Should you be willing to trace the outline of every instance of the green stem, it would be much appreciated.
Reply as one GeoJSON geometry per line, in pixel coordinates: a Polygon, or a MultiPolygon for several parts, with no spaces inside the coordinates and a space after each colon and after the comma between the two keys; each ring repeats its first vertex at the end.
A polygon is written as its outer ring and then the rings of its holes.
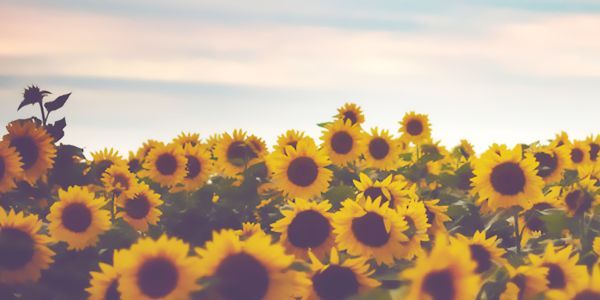
{"type": "Polygon", "coordinates": [[[515,235],[516,243],[516,249],[518,254],[520,254],[521,250],[521,246],[520,244],[521,240],[521,236],[519,230],[519,222],[518,211],[515,211],[513,216],[514,218],[515,235]]]}
{"type": "Polygon", "coordinates": [[[43,106],[42,101],[38,102],[40,107],[42,118],[43,125],[46,126],[47,120],[47,119],[43,106]]]}

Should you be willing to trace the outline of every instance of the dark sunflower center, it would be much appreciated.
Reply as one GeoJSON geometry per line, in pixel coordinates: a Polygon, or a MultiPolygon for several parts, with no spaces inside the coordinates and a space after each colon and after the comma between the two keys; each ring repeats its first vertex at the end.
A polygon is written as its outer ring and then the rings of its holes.
{"type": "Polygon", "coordinates": [[[411,135],[413,136],[417,136],[421,134],[423,131],[423,124],[418,120],[411,120],[407,123],[406,128],[407,132],[411,135]]]}
{"type": "Polygon", "coordinates": [[[236,141],[229,146],[227,150],[227,157],[228,161],[234,165],[239,167],[244,166],[247,162],[256,157],[256,155],[249,145],[244,142],[240,141],[236,141]]]}
{"type": "Polygon", "coordinates": [[[320,246],[326,241],[330,234],[331,226],[328,220],[319,212],[312,210],[306,210],[297,214],[288,227],[288,238],[291,244],[300,248],[314,248],[320,246]]]}
{"type": "Polygon", "coordinates": [[[159,172],[163,175],[170,175],[174,174],[177,169],[177,162],[176,158],[172,155],[167,153],[160,155],[156,161],[156,167],[159,172]]]}
{"type": "Polygon", "coordinates": [[[363,192],[365,198],[369,197],[374,200],[378,198],[379,196],[384,201],[388,201],[391,199],[387,199],[387,198],[380,187],[369,187],[363,192]]]}
{"type": "Polygon", "coordinates": [[[138,278],[137,283],[142,293],[152,298],[161,298],[166,296],[172,292],[177,286],[179,275],[177,267],[171,261],[161,257],[155,257],[157,258],[152,258],[143,263],[138,272],[138,278]]]}
{"type": "Polygon", "coordinates": [[[33,257],[35,252],[35,246],[34,241],[28,233],[16,228],[7,227],[3,228],[0,228],[0,269],[17,270],[23,267],[29,263],[33,257]]]}
{"type": "Polygon", "coordinates": [[[532,231],[536,231],[545,232],[546,229],[545,224],[538,216],[532,215],[534,216],[531,216],[527,219],[526,224],[527,228],[531,230],[532,231]]]}
{"type": "Polygon", "coordinates": [[[92,220],[92,215],[90,209],[85,205],[81,203],[72,203],[63,209],[61,218],[63,226],[67,229],[73,232],[80,233],[86,231],[91,224],[92,220]]]}
{"type": "Polygon", "coordinates": [[[186,166],[187,172],[186,178],[189,179],[193,179],[197,177],[200,173],[202,169],[201,163],[200,162],[196,157],[192,156],[186,156],[187,160],[186,166]]]}
{"type": "Polygon", "coordinates": [[[127,177],[125,175],[121,174],[117,174],[113,176],[113,184],[115,187],[118,186],[123,187],[121,188],[128,189],[129,187],[129,181],[127,177]]]}
{"type": "Polygon", "coordinates": [[[138,194],[133,198],[126,201],[125,206],[125,210],[128,216],[134,219],[142,219],[147,216],[150,210],[150,204],[146,196],[142,194],[138,194]]]}
{"type": "Polygon", "coordinates": [[[232,255],[224,259],[220,264],[216,272],[216,275],[218,279],[217,288],[220,294],[227,300],[258,300],[263,298],[267,292],[269,287],[269,273],[262,263],[252,256],[243,252],[232,255]]]}
{"type": "Polygon", "coordinates": [[[572,211],[576,214],[582,214],[590,209],[594,200],[590,194],[584,191],[580,190],[574,190],[565,196],[565,201],[570,211],[572,211]]]}
{"type": "Polygon", "coordinates": [[[571,160],[575,163],[580,163],[582,162],[584,157],[584,153],[581,149],[577,148],[573,148],[575,149],[572,149],[571,154],[570,152],[571,160]]]}
{"type": "Polygon", "coordinates": [[[21,158],[23,165],[23,169],[27,170],[33,166],[37,160],[39,156],[39,150],[37,145],[31,137],[27,136],[23,136],[21,137],[17,137],[11,140],[10,145],[13,147],[15,147],[21,158]]]}
{"type": "Polygon", "coordinates": [[[385,245],[388,241],[390,236],[385,227],[384,220],[382,216],[376,213],[372,212],[367,212],[364,216],[353,219],[352,224],[352,230],[354,234],[358,241],[369,246],[374,247],[379,247],[385,245]]]}
{"type": "Polygon", "coordinates": [[[373,138],[369,144],[369,152],[373,158],[377,159],[377,160],[385,158],[388,154],[390,150],[390,147],[386,140],[382,138],[373,138]]]}
{"type": "Polygon", "coordinates": [[[467,170],[458,174],[457,183],[457,187],[461,190],[465,191],[469,191],[471,188],[471,180],[474,176],[474,175],[471,169],[467,170]]]}
{"type": "Polygon", "coordinates": [[[475,270],[476,273],[482,273],[490,269],[492,265],[491,256],[489,251],[482,246],[477,244],[473,244],[469,246],[471,254],[471,258],[478,264],[475,270]]]}
{"type": "Polygon", "coordinates": [[[494,167],[491,173],[491,183],[494,189],[498,192],[504,195],[515,195],[523,191],[525,186],[526,180],[524,172],[518,164],[511,162],[505,162],[494,167]]]}
{"type": "Polygon", "coordinates": [[[4,178],[5,172],[5,167],[6,169],[5,164],[4,157],[0,157],[0,181],[4,178]]]}
{"type": "Polygon", "coordinates": [[[550,175],[556,170],[557,166],[557,158],[555,155],[551,155],[547,153],[541,152],[539,152],[534,154],[534,155],[536,159],[539,164],[537,170],[537,175],[543,178],[544,178],[550,175]]]}
{"type": "Polygon", "coordinates": [[[592,143],[588,146],[590,146],[590,152],[589,150],[590,158],[592,161],[596,161],[598,158],[598,157],[600,150],[600,145],[595,143],[592,143]]]}
{"type": "Polygon", "coordinates": [[[356,114],[352,111],[347,111],[345,112],[344,113],[344,123],[346,120],[350,120],[352,124],[356,124],[357,122],[357,118],[356,114]]]}
{"type": "Polygon", "coordinates": [[[291,162],[288,167],[287,172],[287,176],[290,181],[294,184],[302,187],[306,187],[310,185],[317,179],[318,173],[318,167],[312,158],[308,157],[298,157],[291,162]]]}
{"type": "Polygon", "coordinates": [[[342,131],[338,132],[337,132],[332,136],[331,141],[331,146],[334,152],[338,153],[339,154],[346,154],[351,151],[353,144],[353,139],[351,135],[346,132],[342,131]]]}
{"type": "Polygon", "coordinates": [[[128,162],[128,168],[130,172],[135,173],[136,173],[142,169],[140,160],[136,159],[133,159],[128,162]]]}
{"type": "Polygon", "coordinates": [[[555,264],[551,263],[544,264],[544,266],[548,268],[548,271],[547,278],[549,282],[548,287],[551,289],[563,289],[566,285],[566,280],[565,275],[561,267],[555,264]]]}
{"type": "Polygon", "coordinates": [[[573,300],[600,300],[600,293],[595,291],[589,290],[585,290],[576,294],[573,300]]]}
{"type": "Polygon", "coordinates": [[[118,280],[116,279],[114,280],[113,280],[107,289],[106,292],[104,299],[107,300],[120,300],[120,294],[118,291],[118,280]]]}
{"type": "Polygon", "coordinates": [[[358,292],[359,287],[359,283],[354,272],[349,268],[337,265],[331,265],[324,270],[316,274],[312,277],[313,287],[320,299],[329,300],[347,299],[358,292]]]}
{"type": "Polygon", "coordinates": [[[434,272],[428,274],[424,279],[421,287],[423,292],[431,296],[432,300],[452,300],[455,298],[455,294],[454,279],[451,272],[448,270],[442,270],[434,272]]]}

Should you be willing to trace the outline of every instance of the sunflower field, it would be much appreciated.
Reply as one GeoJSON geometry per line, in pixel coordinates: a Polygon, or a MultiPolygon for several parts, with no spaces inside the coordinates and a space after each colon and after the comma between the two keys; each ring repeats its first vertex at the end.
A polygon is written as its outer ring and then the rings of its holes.
{"type": "Polygon", "coordinates": [[[600,204],[600,135],[572,141],[564,131],[551,140],[509,146],[495,143],[482,153],[475,153],[467,139],[450,149],[439,144],[426,114],[406,113],[395,129],[362,128],[365,118],[359,106],[348,103],[320,125],[323,134],[316,140],[299,129],[283,132],[271,148],[261,138],[241,130],[202,137],[195,133],[182,133],[171,141],[148,140],[135,151],[124,155],[110,147],[87,156],[81,147],[60,143],[67,126],[66,119],[54,120],[50,114],[66,105],[71,93],[51,99],[51,93],[33,86],[25,89],[18,109],[30,109],[35,116],[9,122],[0,142],[0,299],[221,299],[225,300],[290,299],[579,299],[600,299],[600,204]]]}

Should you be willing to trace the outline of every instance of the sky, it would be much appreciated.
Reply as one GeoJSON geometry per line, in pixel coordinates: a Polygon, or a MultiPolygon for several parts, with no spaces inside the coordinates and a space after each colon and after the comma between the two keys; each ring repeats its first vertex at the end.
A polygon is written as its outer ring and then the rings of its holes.
{"type": "Polygon", "coordinates": [[[337,108],[347,102],[359,103],[366,115],[366,128],[377,126],[397,133],[399,121],[407,111],[429,114],[433,138],[450,147],[465,137],[481,152],[493,143],[511,144],[549,139],[562,129],[578,140],[599,132],[600,94],[600,1],[521,0],[517,1],[330,1],[142,0],[56,0],[52,1],[1,0],[0,9],[0,123],[38,113],[37,107],[26,107],[16,112],[24,87],[35,84],[58,95],[73,92],[63,110],[51,118],[67,117],[66,135],[62,142],[79,145],[89,152],[111,146],[123,152],[135,149],[148,138],[168,141],[183,131],[200,133],[203,138],[215,133],[241,128],[263,137],[271,146],[286,129],[302,129],[317,139],[322,131],[316,124],[330,120],[337,108]]]}

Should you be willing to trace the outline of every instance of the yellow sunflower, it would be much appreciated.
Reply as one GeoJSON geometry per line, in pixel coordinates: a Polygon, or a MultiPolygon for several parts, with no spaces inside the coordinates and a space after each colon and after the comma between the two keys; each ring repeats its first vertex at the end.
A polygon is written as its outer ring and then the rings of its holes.
{"type": "Polygon", "coordinates": [[[406,221],[387,205],[382,203],[380,198],[373,200],[368,198],[361,203],[348,199],[342,202],[342,208],[333,215],[334,227],[337,247],[341,250],[346,250],[350,255],[361,256],[368,258],[374,258],[378,265],[382,264],[391,265],[394,263],[394,258],[400,259],[404,253],[405,249],[402,243],[409,240],[405,233],[409,229],[406,221]]]}
{"type": "Polygon", "coordinates": [[[543,255],[544,256],[537,256],[533,254],[529,254],[529,258],[533,267],[544,267],[548,269],[548,272],[546,278],[548,281],[548,287],[549,289],[563,292],[570,296],[572,295],[585,284],[580,279],[585,277],[587,272],[585,265],[577,265],[579,258],[579,254],[571,255],[573,251],[572,246],[568,246],[556,252],[554,246],[550,241],[547,246],[543,255]]]}
{"type": "Polygon", "coordinates": [[[267,163],[268,167],[273,173],[272,177],[273,183],[289,197],[298,197],[308,199],[319,195],[328,189],[333,173],[333,172],[325,167],[331,163],[322,150],[318,150],[315,144],[309,140],[304,139],[299,141],[295,149],[290,146],[286,147],[286,154],[276,151],[270,154],[267,158],[267,163]]]}
{"type": "Polygon", "coordinates": [[[127,165],[130,172],[134,174],[137,174],[142,168],[143,160],[140,155],[137,154],[132,151],[129,151],[129,156],[127,161],[127,165]]]}
{"type": "Polygon", "coordinates": [[[264,140],[261,138],[255,135],[249,135],[247,139],[248,144],[252,150],[261,161],[265,158],[264,157],[268,154],[268,149],[264,140]]]}
{"type": "MultiPolygon", "coordinates": [[[[531,238],[538,238],[548,231],[547,230],[545,223],[542,219],[545,210],[550,209],[561,208],[561,203],[560,198],[561,189],[559,186],[555,186],[548,189],[545,193],[543,198],[532,202],[533,206],[528,210],[524,211],[519,218],[519,223],[522,225],[521,244],[523,248],[531,238]]],[[[508,220],[514,227],[514,220],[508,220]]]]}
{"type": "Polygon", "coordinates": [[[309,293],[304,299],[308,300],[329,299],[348,299],[355,295],[363,293],[380,285],[378,281],[370,277],[375,272],[370,267],[366,258],[348,258],[341,262],[338,252],[334,247],[330,253],[328,264],[323,264],[311,251],[309,253],[311,264],[311,271],[310,279],[312,284],[309,293]]]}
{"type": "Polygon", "coordinates": [[[122,299],[188,299],[192,292],[201,289],[197,282],[204,267],[199,262],[198,258],[188,256],[190,246],[181,240],[163,235],[157,241],[150,238],[140,239],[127,250],[123,250],[115,258],[114,266],[119,275],[118,288],[122,299]]]}
{"type": "Polygon", "coordinates": [[[201,142],[199,133],[181,132],[177,137],[173,139],[172,143],[178,144],[182,147],[184,147],[187,145],[195,146],[200,144],[201,142]]]}
{"type": "Polygon", "coordinates": [[[244,240],[256,234],[265,235],[266,235],[261,226],[259,223],[248,222],[244,222],[243,224],[242,222],[242,228],[241,230],[237,230],[236,232],[240,237],[243,241],[244,240]]]}
{"type": "Polygon", "coordinates": [[[465,139],[461,139],[459,145],[455,147],[452,151],[455,156],[459,158],[459,161],[468,161],[474,158],[476,154],[473,148],[473,146],[469,141],[465,139]]]}
{"type": "Polygon", "coordinates": [[[475,272],[478,264],[470,258],[470,252],[467,246],[462,243],[448,243],[445,237],[440,235],[436,238],[434,246],[430,254],[421,256],[417,258],[415,266],[406,270],[401,273],[401,279],[412,281],[408,293],[404,299],[408,300],[471,299],[475,299],[479,291],[481,279],[475,272]]]}
{"type": "Polygon", "coordinates": [[[17,213],[11,209],[8,213],[0,206],[0,284],[19,284],[27,282],[35,282],[40,278],[42,270],[48,269],[53,260],[54,252],[48,248],[49,241],[47,236],[40,234],[42,223],[36,215],[26,215],[22,212],[17,213]]]}
{"type": "MultiPolygon", "coordinates": [[[[90,295],[89,300],[117,300],[122,299],[118,290],[118,283],[119,275],[114,267],[111,265],[101,262],[99,264],[100,272],[94,271],[90,272],[91,279],[90,282],[90,286],[86,290],[90,295]]],[[[115,250],[113,254],[114,256],[113,262],[117,260],[116,258],[119,254],[119,250],[115,250]]]]}
{"type": "Polygon", "coordinates": [[[585,277],[578,279],[582,282],[572,294],[570,299],[569,294],[561,291],[553,291],[549,292],[546,296],[550,299],[554,300],[571,299],[576,300],[595,300],[600,299],[600,265],[595,264],[592,268],[590,276],[586,273],[585,277]]]}
{"type": "Polygon", "coordinates": [[[137,155],[143,160],[141,161],[145,160],[149,153],[155,148],[161,146],[162,146],[166,145],[162,142],[151,139],[150,139],[146,141],[138,148],[137,153],[137,155]]]}
{"type": "Polygon", "coordinates": [[[173,186],[182,182],[187,173],[186,168],[186,159],[182,146],[175,144],[169,144],[165,146],[158,145],[150,151],[143,165],[144,169],[139,173],[141,177],[147,177],[158,183],[162,186],[173,186]]]}
{"type": "Polygon", "coordinates": [[[43,127],[39,127],[31,121],[14,121],[8,124],[6,128],[8,132],[3,139],[8,141],[9,145],[15,149],[20,158],[23,171],[22,176],[24,180],[33,185],[40,178],[45,178],[48,171],[52,168],[56,154],[56,149],[53,143],[53,139],[46,131],[43,127]]]}
{"type": "Polygon", "coordinates": [[[101,180],[104,186],[104,190],[108,193],[112,193],[117,196],[135,187],[138,183],[137,179],[135,175],[129,171],[128,167],[120,165],[113,165],[104,172],[101,180]]]}
{"type": "Polygon", "coordinates": [[[349,121],[338,120],[338,121],[328,124],[321,138],[323,142],[322,146],[328,154],[334,164],[342,166],[357,159],[363,152],[364,145],[362,141],[363,136],[360,128],[358,125],[354,125],[349,121]]]}
{"type": "Polygon", "coordinates": [[[571,216],[575,215],[580,216],[589,211],[592,207],[596,205],[599,199],[598,191],[599,189],[595,184],[594,179],[584,179],[572,184],[564,189],[562,195],[561,200],[563,206],[571,216]]]}
{"type": "Polygon", "coordinates": [[[535,267],[527,265],[520,266],[516,269],[510,265],[505,265],[509,273],[509,278],[504,292],[500,296],[500,300],[531,299],[547,289],[548,281],[546,278],[548,273],[548,268],[544,267],[535,267]]]}
{"type": "Polygon", "coordinates": [[[589,179],[594,180],[596,181],[596,185],[600,185],[600,164],[586,164],[588,165],[579,166],[577,170],[578,174],[579,179],[589,179]]]}
{"type": "Polygon", "coordinates": [[[270,225],[274,231],[281,234],[280,241],[286,248],[290,254],[294,254],[297,258],[308,259],[308,250],[312,250],[318,257],[322,257],[334,246],[334,239],[331,216],[330,210],[332,206],[328,201],[317,202],[296,198],[295,201],[289,201],[289,206],[291,209],[280,210],[284,217],[270,225]]]}
{"type": "Polygon", "coordinates": [[[546,147],[532,147],[528,149],[528,152],[532,153],[538,164],[537,171],[537,175],[541,177],[546,183],[552,183],[561,181],[564,170],[569,164],[569,152],[567,146],[552,147],[548,146],[546,147]]]}
{"type": "Polygon", "coordinates": [[[600,160],[599,161],[600,147],[600,134],[597,134],[595,137],[593,136],[588,137],[585,142],[586,142],[589,148],[589,157],[593,164],[594,163],[598,163],[600,160]]]}
{"type": "Polygon", "coordinates": [[[135,229],[141,231],[147,231],[149,225],[156,225],[162,213],[158,207],[163,203],[159,194],[155,193],[149,186],[143,183],[140,183],[118,197],[116,203],[122,210],[117,213],[116,218],[122,218],[135,229]]]}
{"type": "Polygon", "coordinates": [[[186,160],[186,169],[187,173],[182,182],[182,185],[171,188],[171,192],[177,192],[181,190],[190,191],[194,191],[204,186],[212,172],[212,162],[210,156],[210,152],[202,145],[193,146],[188,144],[183,148],[186,160]]]}
{"type": "Polygon", "coordinates": [[[528,154],[523,157],[521,147],[517,146],[512,151],[500,148],[498,155],[496,151],[489,151],[481,155],[479,159],[475,161],[474,176],[472,180],[474,191],[479,192],[479,202],[486,200],[489,207],[493,209],[500,208],[506,208],[514,206],[521,206],[528,209],[531,205],[531,200],[537,199],[543,197],[542,191],[543,181],[536,173],[537,163],[532,155],[528,154]]]}
{"type": "Polygon", "coordinates": [[[427,212],[424,202],[420,201],[409,201],[398,206],[397,209],[398,215],[404,219],[408,225],[408,230],[405,232],[409,240],[402,243],[403,247],[403,254],[400,256],[407,260],[411,260],[416,256],[422,255],[424,251],[421,245],[424,242],[429,241],[428,229],[432,226],[428,223],[427,212]]]}
{"type": "Polygon", "coordinates": [[[419,144],[430,139],[431,131],[428,116],[424,114],[417,114],[414,112],[410,112],[405,114],[402,121],[400,122],[401,126],[400,131],[402,134],[401,139],[407,142],[411,142],[415,144],[419,144]]]}
{"type": "Polygon", "coordinates": [[[232,135],[226,133],[222,134],[221,138],[216,146],[214,153],[217,158],[217,165],[219,168],[226,176],[233,177],[237,176],[249,167],[260,161],[260,159],[248,142],[244,131],[240,130],[234,130],[232,135]]]}
{"type": "Polygon", "coordinates": [[[271,243],[269,235],[253,235],[242,242],[234,230],[224,230],[219,232],[213,232],[213,238],[205,244],[205,248],[197,248],[196,252],[200,258],[202,277],[215,279],[216,283],[208,288],[209,299],[218,299],[235,300],[240,299],[253,300],[266,299],[270,300],[281,299],[293,299],[304,294],[309,283],[304,273],[289,269],[294,260],[294,256],[285,254],[283,246],[271,243]]]}
{"type": "Polygon", "coordinates": [[[97,167],[98,171],[96,175],[100,178],[105,171],[110,167],[114,165],[127,165],[123,158],[119,155],[118,151],[111,148],[106,148],[99,151],[91,153],[92,159],[92,165],[97,167]]]}
{"type": "Polygon", "coordinates": [[[73,186],[65,190],[58,190],[58,200],[51,206],[49,215],[47,217],[49,223],[48,227],[51,238],[55,241],[62,241],[67,243],[69,249],[81,250],[96,244],[101,234],[109,229],[111,225],[110,220],[110,212],[102,208],[106,203],[105,198],[98,198],[86,188],[77,186],[73,186]]]}
{"type": "Polygon", "coordinates": [[[23,166],[18,153],[16,152],[15,148],[11,147],[7,141],[0,141],[0,194],[11,190],[16,187],[15,181],[19,179],[23,173],[22,165],[23,166]]]}
{"type": "Polygon", "coordinates": [[[456,239],[451,238],[451,242],[461,242],[468,246],[471,257],[472,260],[476,262],[477,266],[475,270],[476,273],[481,274],[493,269],[494,265],[501,267],[508,265],[508,262],[502,256],[507,252],[502,248],[497,247],[499,242],[497,236],[494,236],[487,238],[485,231],[476,231],[471,238],[459,234],[456,239]]]}
{"type": "Polygon", "coordinates": [[[588,164],[590,161],[590,146],[583,141],[576,141],[570,145],[569,144],[570,169],[577,169],[579,166],[588,164]]]}
{"type": "Polygon", "coordinates": [[[364,114],[359,106],[353,103],[345,103],[342,107],[338,108],[338,113],[335,117],[344,121],[349,121],[353,124],[361,125],[365,120],[364,114]]]}
{"type": "Polygon", "coordinates": [[[399,161],[399,157],[401,150],[398,140],[395,139],[390,135],[388,130],[383,130],[379,131],[376,127],[371,129],[371,134],[364,133],[365,152],[364,150],[365,164],[366,167],[374,168],[384,170],[392,170],[397,168],[399,161]]]}
{"type": "Polygon", "coordinates": [[[452,219],[447,215],[448,206],[439,205],[440,199],[434,199],[432,200],[424,200],[428,222],[431,226],[429,229],[429,234],[433,236],[440,234],[444,234],[446,231],[445,223],[452,219]]]}
{"type": "Polygon", "coordinates": [[[567,133],[563,131],[561,131],[561,132],[555,135],[555,137],[551,142],[551,146],[559,147],[560,146],[567,145],[571,144],[569,137],[567,133]]]}
{"type": "Polygon", "coordinates": [[[353,182],[358,191],[357,201],[361,201],[367,198],[376,199],[381,198],[382,202],[386,202],[392,209],[399,205],[410,200],[411,198],[416,197],[413,191],[407,188],[407,183],[403,180],[394,178],[394,176],[390,175],[381,181],[379,180],[373,181],[369,176],[364,173],[360,173],[359,177],[360,181],[354,179],[353,182]]]}
{"type": "Polygon", "coordinates": [[[288,145],[295,149],[299,141],[306,138],[310,139],[310,138],[306,136],[304,132],[292,129],[293,130],[287,130],[285,134],[278,136],[277,142],[275,146],[275,151],[277,151],[285,153],[285,149],[288,145]]]}

